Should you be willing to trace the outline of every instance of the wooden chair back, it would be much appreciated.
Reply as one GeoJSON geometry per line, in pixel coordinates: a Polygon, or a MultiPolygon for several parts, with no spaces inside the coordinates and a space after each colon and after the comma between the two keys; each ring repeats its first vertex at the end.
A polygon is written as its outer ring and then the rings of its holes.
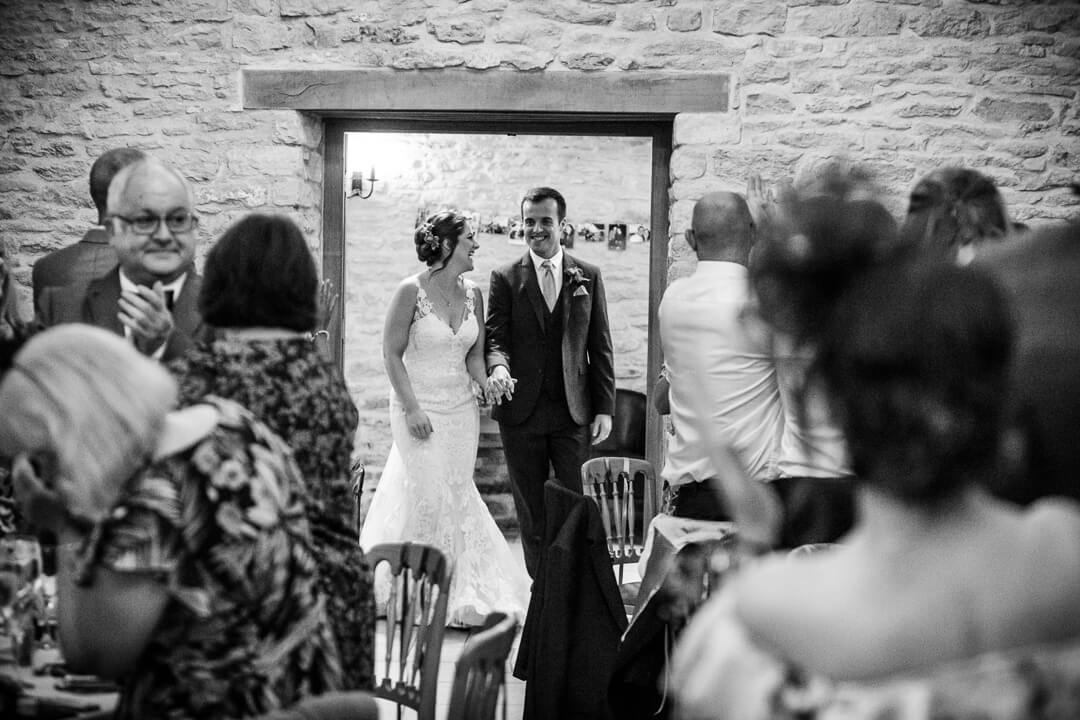
{"type": "Polygon", "coordinates": [[[587,460],[581,468],[583,493],[598,503],[607,541],[608,550],[613,564],[618,567],[618,583],[623,584],[623,565],[640,561],[644,547],[645,534],[652,519],[656,514],[656,474],[650,462],[638,458],[605,456],[587,460]]]}
{"type": "Polygon", "coordinates": [[[376,658],[375,696],[397,703],[399,720],[404,706],[413,709],[419,720],[434,720],[439,663],[444,634],[451,569],[445,556],[435,547],[414,543],[389,543],[374,546],[367,555],[374,571],[379,574],[381,564],[387,564],[390,575],[390,594],[385,605],[376,609],[385,615],[385,629],[386,647],[382,659],[376,658]]]}
{"type": "Polygon", "coordinates": [[[500,694],[502,695],[502,719],[507,720],[507,703],[505,678],[507,660],[518,630],[517,618],[500,613],[493,613],[486,618],[483,630],[467,640],[462,653],[456,663],[454,681],[446,720],[495,720],[500,694]]]}

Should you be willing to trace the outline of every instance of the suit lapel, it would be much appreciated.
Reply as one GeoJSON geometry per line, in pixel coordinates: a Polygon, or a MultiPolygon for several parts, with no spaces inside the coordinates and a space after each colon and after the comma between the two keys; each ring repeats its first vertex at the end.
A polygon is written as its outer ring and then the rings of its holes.
{"type": "Polygon", "coordinates": [[[564,251],[563,256],[563,272],[564,276],[561,291],[563,296],[562,313],[562,317],[564,337],[568,337],[570,333],[569,319],[573,295],[574,290],[569,287],[569,283],[566,277],[568,270],[577,267],[575,260],[564,251]]]}
{"type": "Polygon", "coordinates": [[[521,262],[522,282],[524,292],[528,296],[542,332],[546,333],[547,323],[545,317],[546,309],[546,303],[540,290],[535,267],[530,254],[526,253],[521,262]]]}
{"type": "Polygon", "coordinates": [[[108,329],[120,335],[124,335],[124,328],[118,317],[119,309],[120,290],[119,269],[115,269],[104,276],[94,280],[88,285],[83,312],[86,321],[91,324],[108,329]]]}

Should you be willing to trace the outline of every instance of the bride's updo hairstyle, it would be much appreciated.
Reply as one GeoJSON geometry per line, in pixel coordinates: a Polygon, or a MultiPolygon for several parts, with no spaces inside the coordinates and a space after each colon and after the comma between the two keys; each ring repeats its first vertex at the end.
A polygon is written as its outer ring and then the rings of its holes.
{"type": "Polygon", "coordinates": [[[438,212],[430,216],[418,226],[414,234],[414,240],[418,259],[430,267],[440,262],[443,257],[450,257],[457,245],[458,239],[467,226],[467,218],[463,215],[450,210],[438,212]]]}
{"type": "Polygon", "coordinates": [[[916,504],[933,504],[992,471],[997,460],[1013,327],[1003,295],[987,274],[927,255],[900,239],[895,221],[873,200],[849,200],[840,195],[791,199],[779,224],[765,231],[751,267],[752,282],[760,300],[762,314],[776,329],[792,336],[815,357],[806,381],[823,389],[834,418],[845,432],[856,477],[894,496],[916,504]]]}

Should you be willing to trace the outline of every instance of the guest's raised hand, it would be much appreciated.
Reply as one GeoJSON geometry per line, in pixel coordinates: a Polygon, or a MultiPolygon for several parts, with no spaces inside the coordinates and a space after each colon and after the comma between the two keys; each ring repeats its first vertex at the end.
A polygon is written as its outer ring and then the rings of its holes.
{"type": "Polygon", "coordinates": [[[317,317],[317,328],[320,330],[329,330],[329,327],[334,318],[333,313],[340,298],[340,294],[334,291],[334,286],[332,280],[328,279],[324,279],[321,283],[319,289],[317,317]]]}
{"type": "Polygon", "coordinates": [[[150,288],[140,285],[133,291],[123,291],[119,300],[120,311],[118,317],[121,323],[128,328],[136,347],[145,354],[152,354],[167,342],[175,326],[173,316],[166,304],[163,285],[159,280],[150,288]]]}
{"type": "Polygon", "coordinates": [[[413,437],[422,440],[426,439],[434,432],[429,417],[420,407],[413,410],[406,411],[406,423],[410,433],[413,437]]]}

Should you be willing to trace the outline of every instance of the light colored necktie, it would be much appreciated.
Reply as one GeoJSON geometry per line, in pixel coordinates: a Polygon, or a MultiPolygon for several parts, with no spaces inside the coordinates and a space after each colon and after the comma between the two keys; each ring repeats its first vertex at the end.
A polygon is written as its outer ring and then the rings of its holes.
{"type": "Polygon", "coordinates": [[[557,296],[552,264],[549,260],[545,260],[542,264],[541,285],[541,290],[549,310],[552,311],[556,302],[557,296]]]}

